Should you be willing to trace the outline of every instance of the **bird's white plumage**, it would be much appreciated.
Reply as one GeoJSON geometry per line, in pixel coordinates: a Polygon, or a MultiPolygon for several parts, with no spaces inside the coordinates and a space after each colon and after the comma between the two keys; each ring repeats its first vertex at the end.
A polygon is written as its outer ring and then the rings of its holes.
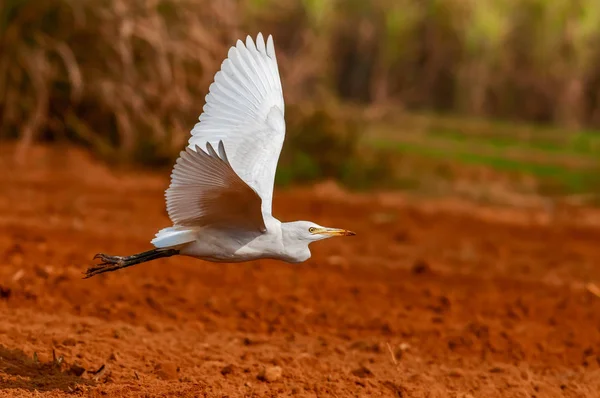
{"type": "Polygon", "coordinates": [[[167,211],[174,225],[160,230],[152,242],[157,249],[177,248],[179,254],[215,261],[235,262],[261,258],[275,258],[290,262],[302,262],[310,257],[308,246],[311,242],[334,236],[351,235],[349,231],[323,227],[306,221],[282,223],[272,216],[273,187],[277,164],[285,137],[284,104],[282,89],[272,37],[265,41],[259,32],[255,43],[248,35],[245,45],[240,41],[232,47],[210,87],[200,120],[192,130],[188,145],[179,157],[171,175],[171,183],[166,192],[167,211]]]}
{"type": "Polygon", "coordinates": [[[245,45],[240,40],[229,51],[209,90],[200,120],[193,129],[188,144],[191,149],[197,147],[204,148],[209,142],[215,147],[219,141],[224,141],[231,166],[240,178],[256,191],[262,200],[262,213],[271,215],[274,178],[285,135],[284,104],[282,89],[272,37],[268,37],[266,44],[260,32],[255,42],[248,35],[245,45]]]}
{"type": "Polygon", "coordinates": [[[266,231],[261,210],[261,200],[257,193],[242,180],[233,170],[229,162],[223,142],[219,141],[218,155],[211,144],[207,145],[207,153],[197,147],[193,150],[189,147],[182,151],[174,167],[171,177],[171,183],[166,192],[167,209],[169,216],[175,225],[181,226],[204,227],[210,226],[216,228],[262,232],[266,231]]]}

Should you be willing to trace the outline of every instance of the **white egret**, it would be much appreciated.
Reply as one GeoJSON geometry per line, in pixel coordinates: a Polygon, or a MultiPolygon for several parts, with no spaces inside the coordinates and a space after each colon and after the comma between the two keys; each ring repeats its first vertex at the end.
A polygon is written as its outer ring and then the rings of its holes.
{"type": "Polygon", "coordinates": [[[284,100],[272,36],[265,41],[259,32],[255,43],[249,35],[245,44],[240,40],[229,51],[211,85],[199,121],[192,130],[188,145],[177,160],[171,175],[171,182],[165,194],[167,211],[173,226],[160,230],[151,242],[155,249],[128,256],[111,256],[101,253],[94,256],[102,262],[86,270],[85,277],[116,270],[163,257],[182,255],[215,262],[240,262],[264,258],[276,259],[291,263],[300,263],[310,258],[309,243],[331,237],[355,235],[349,230],[325,227],[309,221],[281,222],[272,216],[272,201],[274,180],[277,164],[285,137],[284,100]]]}

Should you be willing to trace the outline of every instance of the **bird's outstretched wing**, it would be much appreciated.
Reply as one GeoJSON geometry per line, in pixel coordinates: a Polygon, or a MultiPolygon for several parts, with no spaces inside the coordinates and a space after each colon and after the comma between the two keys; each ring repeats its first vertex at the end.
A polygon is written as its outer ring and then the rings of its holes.
{"type": "Polygon", "coordinates": [[[222,141],[218,145],[218,155],[211,144],[207,144],[207,153],[196,146],[194,151],[189,147],[182,151],[174,167],[171,177],[171,183],[166,192],[167,210],[170,218],[175,225],[186,226],[213,226],[261,232],[266,231],[261,210],[261,199],[256,192],[243,181],[232,169],[222,141]]]}
{"type": "Polygon", "coordinates": [[[220,71],[216,73],[199,120],[191,132],[189,147],[193,148],[197,145],[203,148],[208,143],[215,145],[220,141],[224,142],[232,168],[262,199],[262,213],[271,215],[274,178],[285,135],[284,104],[282,89],[272,36],[268,37],[266,44],[260,32],[255,43],[249,35],[245,44],[239,40],[235,46],[230,48],[227,59],[223,61],[220,71]]]}

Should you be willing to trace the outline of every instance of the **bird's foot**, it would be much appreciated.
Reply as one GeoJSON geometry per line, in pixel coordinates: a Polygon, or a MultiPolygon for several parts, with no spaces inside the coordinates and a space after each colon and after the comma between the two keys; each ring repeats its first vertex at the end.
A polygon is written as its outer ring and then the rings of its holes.
{"type": "Polygon", "coordinates": [[[84,274],[85,274],[84,278],[89,278],[93,276],[101,273],[113,271],[117,270],[126,266],[125,258],[120,256],[111,256],[101,253],[99,253],[94,256],[94,259],[100,259],[101,263],[87,269],[84,274]]]}
{"type": "Polygon", "coordinates": [[[112,256],[101,253],[95,255],[93,259],[99,259],[101,263],[87,269],[84,274],[84,279],[89,278],[98,274],[114,271],[152,260],[164,257],[168,257],[179,254],[179,250],[175,249],[155,249],[127,256],[112,256]]]}
{"type": "Polygon", "coordinates": [[[95,259],[99,259],[103,262],[100,264],[116,264],[123,263],[124,259],[124,257],[120,256],[113,256],[107,255],[103,253],[98,253],[92,258],[95,259]]]}

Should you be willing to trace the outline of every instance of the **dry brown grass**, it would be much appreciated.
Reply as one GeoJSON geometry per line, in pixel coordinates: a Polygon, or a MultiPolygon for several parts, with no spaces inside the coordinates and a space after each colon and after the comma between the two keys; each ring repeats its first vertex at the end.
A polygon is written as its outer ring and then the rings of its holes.
{"type": "Polygon", "coordinates": [[[38,138],[70,139],[85,143],[108,157],[117,147],[120,154],[137,154],[149,158],[169,154],[176,147],[180,147],[194,115],[199,113],[198,99],[202,97],[229,44],[233,41],[238,23],[235,19],[236,12],[224,12],[222,3],[217,9],[212,1],[163,0],[157,1],[135,0],[45,0],[41,1],[10,1],[2,28],[2,60],[0,64],[0,103],[2,116],[1,137],[20,137],[25,145],[38,138]]]}

